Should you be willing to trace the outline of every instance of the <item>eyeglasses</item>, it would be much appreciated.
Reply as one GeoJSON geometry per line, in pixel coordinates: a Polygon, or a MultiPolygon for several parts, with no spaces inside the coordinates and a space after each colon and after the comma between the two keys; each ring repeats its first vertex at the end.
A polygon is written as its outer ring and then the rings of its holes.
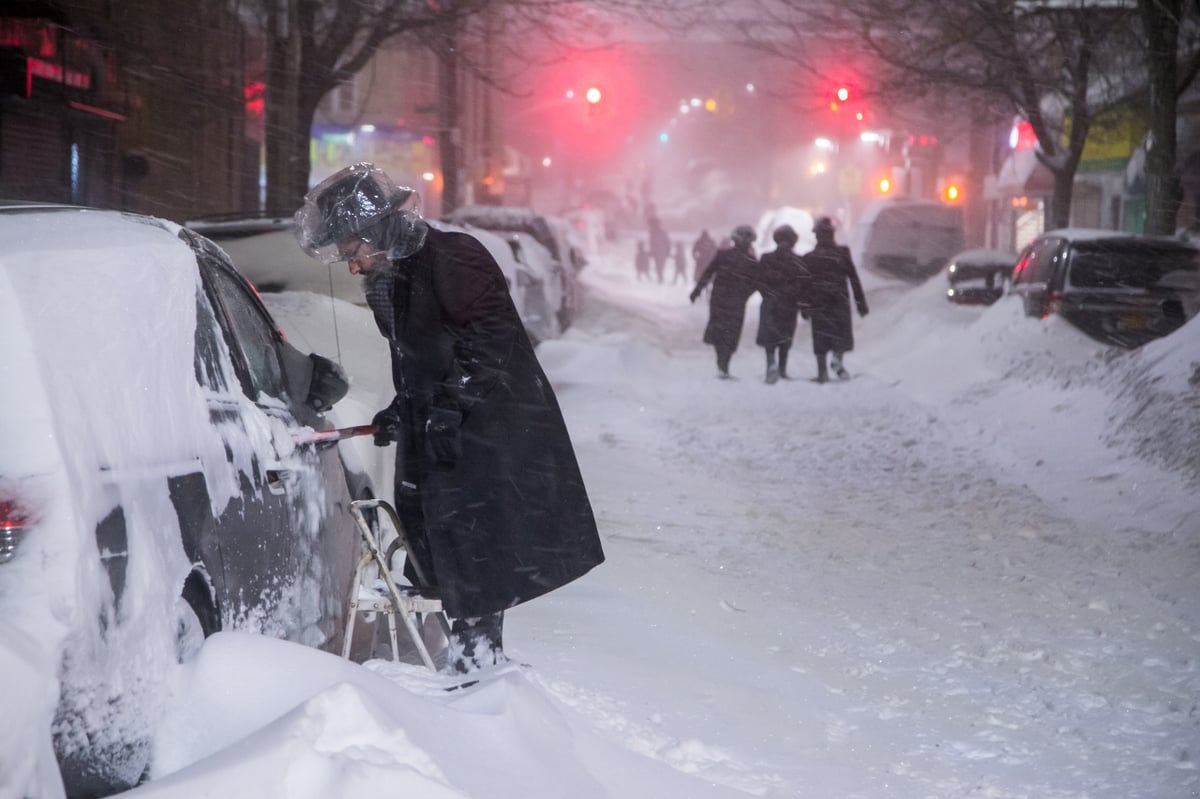
{"type": "Polygon", "coordinates": [[[348,263],[358,258],[358,255],[365,243],[363,240],[356,240],[351,247],[344,250],[339,247],[339,255],[338,262],[348,263]]]}

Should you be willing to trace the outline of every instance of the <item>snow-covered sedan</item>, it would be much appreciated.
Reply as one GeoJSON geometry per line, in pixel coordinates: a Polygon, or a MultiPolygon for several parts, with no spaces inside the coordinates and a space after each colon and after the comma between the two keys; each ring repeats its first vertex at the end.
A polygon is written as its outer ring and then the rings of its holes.
{"type": "Polygon", "coordinates": [[[528,233],[503,233],[513,255],[519,263],[535,277],[537,291],[529,291],[526,303],[530,320],[546,331],[544,338],[556,338],[566,329],[571,315],[570,308],[569,283],[562,265],[549,251],[528,233]]]}
{"type": "Polygon", "coordinates": [[[6,725],[0,732],[0,775],[19,796],[58,760],[68,796],[103,795],[142,780],[152,755],[154,727],[179,664],[194,656],[205,636],[221,629],[251,630],[338,651],[359,539],[346,505],[371,491],[362,475],[348,473],[335,447],[308,443],[328,424],[322,415],[347,391],[345,376],[330,360],[301,352],[286,341],[253,289],[212,242],[179,226],[149,217],[73,208],[0,207],[0,355],[7,387],[0,395],[0,668],[4,673],[6,725]]]}

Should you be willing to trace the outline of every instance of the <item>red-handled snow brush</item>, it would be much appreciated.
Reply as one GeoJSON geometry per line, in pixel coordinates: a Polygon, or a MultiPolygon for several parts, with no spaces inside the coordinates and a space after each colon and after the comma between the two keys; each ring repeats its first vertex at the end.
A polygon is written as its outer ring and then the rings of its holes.
{"type": "Polygon", "coordinates": [[[376,426],[372,424],[367,424],[344,428],[320,431],[306,431],[294,434],[296,444],[301,445],[327,443],[331,443],[358,436],[373,435],[376,431],[376,426]]]}

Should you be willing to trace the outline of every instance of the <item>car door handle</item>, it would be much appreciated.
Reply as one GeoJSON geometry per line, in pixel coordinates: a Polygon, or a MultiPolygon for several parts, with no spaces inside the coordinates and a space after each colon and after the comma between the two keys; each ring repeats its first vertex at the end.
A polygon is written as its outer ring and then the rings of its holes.
{"type": "Polygon", "coordinates": [[[285,469],[268,469],[266,472],[266,480],[268,489],[272,494],[281,495],[285,494],[288,486],[292,479],[292,474],[291,470],[285,469]]]}

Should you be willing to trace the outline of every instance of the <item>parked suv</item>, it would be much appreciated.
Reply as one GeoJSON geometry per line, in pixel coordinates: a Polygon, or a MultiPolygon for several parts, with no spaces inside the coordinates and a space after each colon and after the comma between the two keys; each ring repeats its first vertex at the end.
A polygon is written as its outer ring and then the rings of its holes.
{"type": "Polygon", "coordinates": [[[1141,237],[1110,231],[1068,229],[1045,232],[1024,249],[1014,269],[1010,292],[1022,298],[1027,315],[1043,317],[1057,313],[1085,333],[1101,342],[1131,349],[1175,331],[1200,310],[1200,249],[1177,239],[1141,237]]]}
{"type": "Polygon", "coordinates": [[[369,480],[346,469],[335,446],[312,443],[315,432],[330,427],[322,415],[347,392],[346,378],[333,362],[289,345],[251,286],[212,242],[176,225],[148,217],[74,208],[0,207],[0,363],[4,363],[6,390],[0,394],[0,616],[6,625],[0,660],[34,664],[5,676],[5,695],[48,698],[44,709],[29,700],[6,706],[22,746],[3,746],[0,771],[8,779],[44,750],[51,735],[68,796],[102,796],[142,780],[152,754],[154,730],[178,664],[194,657],[204,637],[222,629],[250,630],[340,652],[350,584],[360,545],[348,510],[350,499],[371,496],[369,480]]]}

